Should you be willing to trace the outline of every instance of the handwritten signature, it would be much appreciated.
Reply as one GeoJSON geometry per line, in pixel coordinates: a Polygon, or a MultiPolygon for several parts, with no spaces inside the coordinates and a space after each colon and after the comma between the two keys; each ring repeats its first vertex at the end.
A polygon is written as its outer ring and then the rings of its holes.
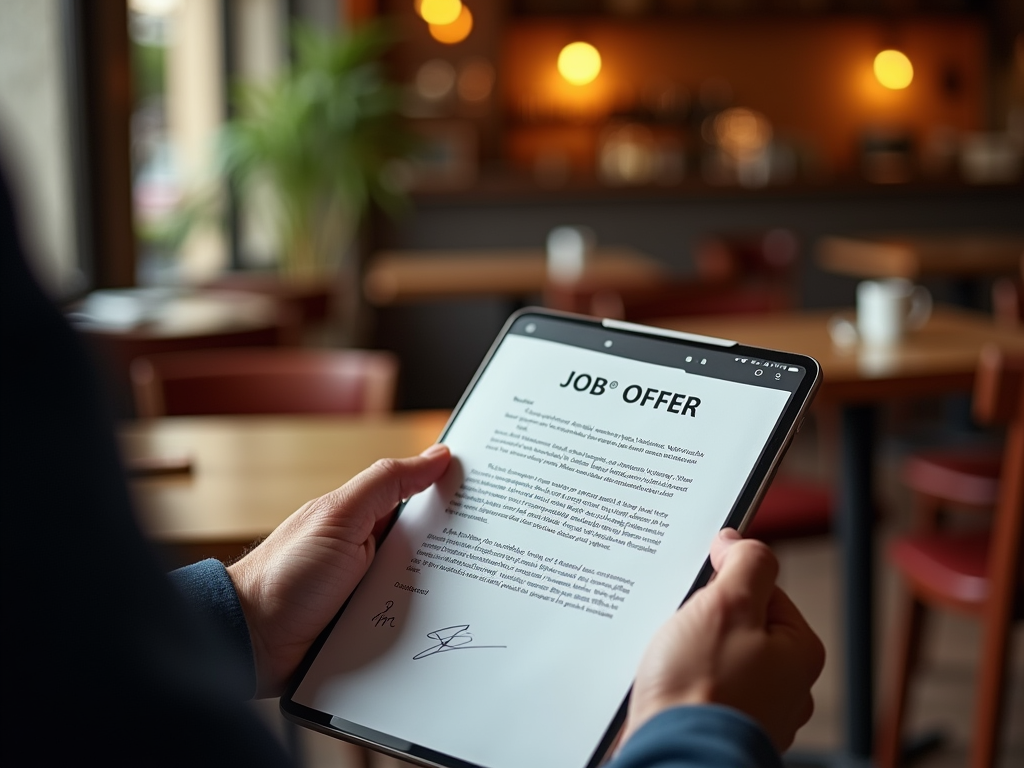
{"type": "Polygon", "coordinates": [[[394,627],[395,625],[395,617],[387,614],[394,605],[393,601],[388,600],[383,610],[371,618],[371,621],[375,627],[387,626],[394,627]]]}
{"type": "Polygon", "coordinates": [[[503,645],[472,645],[473,637],[468,631],[470,625],[464,624],[446,627],[427,633],[428,638],[438,641],[437,645],[432,646],[417,654],[412,659],[419,660],[435,654],[451,651],[493,648],[507,648],[503,645]]]}

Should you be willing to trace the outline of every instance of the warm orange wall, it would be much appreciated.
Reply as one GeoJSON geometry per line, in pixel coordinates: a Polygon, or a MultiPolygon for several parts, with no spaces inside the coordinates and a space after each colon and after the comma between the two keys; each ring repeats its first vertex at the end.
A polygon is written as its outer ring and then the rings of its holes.
{"type": "Polygon", "coordinates": [[[614,108],[638,105],[647,90],[673,83],[694,95],[702,82],[717,77],[730,83],[736,104],[761,110],[772,122],[777,135],[794,137],[812,144],[832,168],[841,171],[852,168],[858,137],[868,127],[895,127],[909,130],[920,141],[931,126],[943,125],[971,131],[984,125],[986,42],[981,25],[967,17],[919,18],[888,25],[874,19],[832,17],[820,19],[687,20],[683,19],[628,20],[520,19],[507,24],[499,69],[505,105],[511,124],[562,118],[600,120],[614,108]],[[555,64],[560,47],[578,38],[594,44],[604,58],[599,78],[585,86],[571,86],[558,76],[555,64]],[[872,72],[873,56],[884,47],[898,47],[910,57],[916,71],[913,83],[904,91],[889,91],[877,83],[872,72]],[[961,84],[958,93],[951,95],[943,87],[944,72],[956,70],[961,84]]]}

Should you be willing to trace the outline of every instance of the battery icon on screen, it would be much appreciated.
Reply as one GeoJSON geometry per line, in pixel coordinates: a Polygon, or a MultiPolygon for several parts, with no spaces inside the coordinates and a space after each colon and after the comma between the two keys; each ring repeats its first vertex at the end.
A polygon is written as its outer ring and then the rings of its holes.
{"type": "Polygon", "coordinates": [[[795,367],[789,367],[788,370],[790,372],[799,372],[799,368],[795,367]]]}

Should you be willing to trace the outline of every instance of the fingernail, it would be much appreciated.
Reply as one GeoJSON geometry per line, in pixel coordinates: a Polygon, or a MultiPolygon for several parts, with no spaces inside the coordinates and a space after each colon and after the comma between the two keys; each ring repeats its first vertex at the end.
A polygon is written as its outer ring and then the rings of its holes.
{"type": "Polygon", "coordinates": [[[741,540],[742,536],[734,528],[722,528],[719,533],[720,538],[729,541],[741,540]]]}
{"type": "Polygon", "coordinates": [[[447,446],[441,443],[435,443],[423,451],[420,455],[426,458],[431,458],[447,451],[447,446]]]}

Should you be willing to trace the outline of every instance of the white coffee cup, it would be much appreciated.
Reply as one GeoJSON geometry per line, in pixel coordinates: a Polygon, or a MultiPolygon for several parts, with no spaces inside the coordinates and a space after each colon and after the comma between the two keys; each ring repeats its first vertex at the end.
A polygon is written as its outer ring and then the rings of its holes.
{"type": "Polygon", "coordinates": [[[561,226],[550,231],[547,240],[547,270],[550,278],[558,282],[573,282],[581,277],[596,245],[596,236],[590,228],[582,226],[561,226]]]}
{"type": "Polygon", "coordinates": [[[899,341],[906,331],[919,328],[927,322],[932,310],[932,296],[926,288],[914,285],[908,280],[900,278],[864,281],[857,285],[857,332],[862,342],[869,344],[890,345],[899,341]]]}

